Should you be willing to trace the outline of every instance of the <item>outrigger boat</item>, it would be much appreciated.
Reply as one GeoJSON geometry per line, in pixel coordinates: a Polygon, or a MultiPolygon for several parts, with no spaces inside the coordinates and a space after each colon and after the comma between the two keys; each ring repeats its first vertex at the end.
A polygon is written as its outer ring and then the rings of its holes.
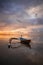
{"type": "Polygon", "coordinates": [[[31,43],[31,39],[26,39],[22,37],[22,34],[20,38],[10,38],[9,41],[10,45],[9,43],[8,48],[12,47],[11,46],[12,40],[20,40],[19,44],[20,43],[23,44],[28,47],[31,48],[30,41],[31,43]]]}

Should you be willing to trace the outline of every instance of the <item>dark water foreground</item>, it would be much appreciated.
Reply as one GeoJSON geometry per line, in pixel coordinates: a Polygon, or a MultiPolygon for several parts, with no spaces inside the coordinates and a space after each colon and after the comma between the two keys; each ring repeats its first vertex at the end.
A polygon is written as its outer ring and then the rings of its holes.
{"type": "Polygon", "coordinates": [[[18,48],[12,48],[14,49],[10,48],[10,50],[7,45],[8,45],[8,41],[2,40],[0,40],[0,65],[43,65],[43,43],[31,43],[32,47],[32,49],[27,48],[29,47],[22,46],[18,48]]]}

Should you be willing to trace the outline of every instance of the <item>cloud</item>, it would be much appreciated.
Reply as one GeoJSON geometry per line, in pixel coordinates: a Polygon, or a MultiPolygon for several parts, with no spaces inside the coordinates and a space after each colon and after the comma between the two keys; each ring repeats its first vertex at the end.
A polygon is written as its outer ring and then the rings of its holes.
{"type": "Polygon", "coordinates": [[[38,0],[38,3],[37,0],[3,0],[5,1],[1,0],[0,1],[0,11],[2,12],[9,13],[15,12],[16,13],[18,11],[22,10],[23,8],[27,8],[26,9],[31,7],[38,6],[43,4],[43,1],[42,0],[38,0]],[[9,11],[10,11],[11,12],[9,12],[9,11]]]}
{"type": "Polygon", "coordinates": [[[3,0],[5,1],[1,0],[0,0],[1,4],[3,2],[7,3],[5,2],[12,2],[20,4],[31,5],[35,5],[42,4],[43,2],[42,0],[37,0],[39,1],[35,0],[3,0]]]}
{"type": "Polygon", "coordinates": [[[12,26],[12,29],[14,29],[16,27],[20,28],[20,27],[24,27],[24,28],[31,25],[42,25],[43,24],[43,1],[42,0],[38,0],[38,3],[37,0],[4,0],[4,1],[3,0],[0,0],[0,24],[2,22],[1,27],[3,27],[3,25],[2,24],[4,24],[4,28],[6,28],[7,26],[9,27],[12,26]],[[36,14],[38,15],[36,16],[36,14]],[[13,26],[13,25],[15,25],[13,26]],[[16,26],[14,27],[14,26],[16,26]],[[24,25],[23,25],[24,24],[24,25]]]}

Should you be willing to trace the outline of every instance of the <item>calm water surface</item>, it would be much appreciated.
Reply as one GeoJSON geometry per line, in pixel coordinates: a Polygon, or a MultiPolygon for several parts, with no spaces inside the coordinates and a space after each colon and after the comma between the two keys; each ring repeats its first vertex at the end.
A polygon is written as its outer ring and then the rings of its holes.
{"type": "Polygon", "coordinates": [[[31,48],[32,47],[30,50],[29,48],[22,45],[21,47],[17,48],[12,48],[14,49],[10,48],[9,50],[8,45],[8,38],[7,40],[5,39],[0,39],[0,65],[43,65],[43,36],[39,36],[39,35],[35,37],[32,36],[31,48]]]}

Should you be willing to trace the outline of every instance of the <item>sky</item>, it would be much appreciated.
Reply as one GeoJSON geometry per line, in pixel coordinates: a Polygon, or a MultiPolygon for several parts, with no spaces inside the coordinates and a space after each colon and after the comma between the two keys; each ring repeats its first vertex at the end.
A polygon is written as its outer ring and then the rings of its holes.
{"type": "Polygon", "coordinates": [[[43,30],[43,0],[0,0],[0,34],[3,31],[3,32],[17,32],[20,31],[20,32],[26,32],[26,33],[31,32],[31,28],[33,30],[35,28],[35,29],[38,28],[40,32],[40,29],[42,29],[43,30]],[[40,27],[42,27],[40,28],[40,27]],[[33,28],[33,29],[32,28],[33,28]]]}

